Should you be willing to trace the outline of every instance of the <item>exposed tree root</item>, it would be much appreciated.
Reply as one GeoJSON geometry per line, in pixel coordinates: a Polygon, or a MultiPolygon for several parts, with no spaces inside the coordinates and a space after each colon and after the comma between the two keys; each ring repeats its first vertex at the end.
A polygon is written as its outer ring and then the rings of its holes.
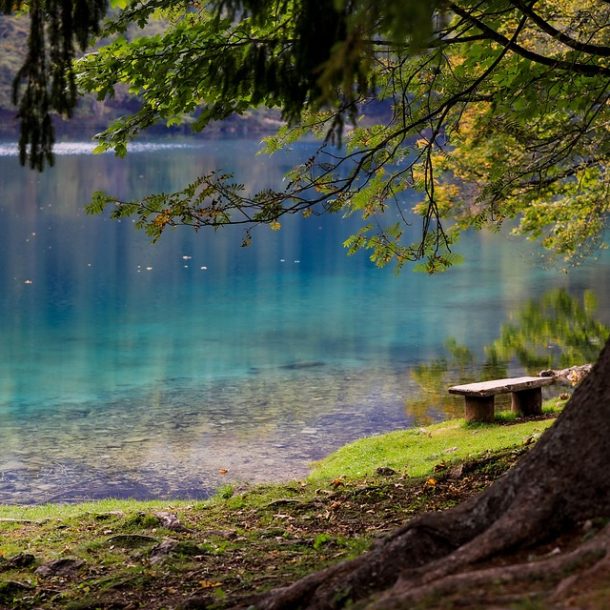
{"type": "MultiPolygon", "coordinates": [[[[556,601],[564,597],[567,589],[583,576],[583,572],[599,571],[607,566],[610,555],[610,528],[606,527],[600,534],[570,552],[553,554],[547,557],[510,565],[501,565],[489,568],[477,569],[450,575],[438,580],[433,580],[422,586],[411,586],[409,580],[399,580],[396,585],[366,607],[371,610],[396,610],[437,598],[451,597],[453,602],[459,604],[460,600],[472,602],[473,592],[494,588],[513,587],[520,583],[540,582],[544,591],[553,592],[552,584],[557,586],[552,595],[556,601]]],[[[496,602],[491,594],[483,595],[492,604],[496,602]]]]}
{"type": "MultiPolygon", "coordinates": [[[[610,606],[610,536],[608,532],[609,526],[607,526],[605,532],[605,554],[601,559],[585,569],[568,574],[558,583],[553,592],[549,597],[549,602],[555,606],[563,608],[584,608],[588,606],[582,599],[596,595],[605,597],[605,607],[610,606]],[[605,591],[599,591],[598,583],[606,583],[605,591]]],[[[601,552],[599,548],[594,550],[601,552]]]]}
{"type": "Polygon", "coordinates": [[[554,425],[516,466],[481,495],[466,502],[451,511],[423,515],[391,535],[363,556],[319,572],[264,597],[255,607],[261,610],[335,610],[351,603],[372,610],[410,608],[413,604],[435,595],[444,596],[465,588],[475,588],[487,582],[510,583],[557,574],[555,596],[564,595],[575,582],[563,579],[565,570],[587,568],[593,578],[595,570],[610,570],[607,552],[610,547],[610,533],[606,530],[570,553],[537,561],[496,568],[480,569],[482,562],[541,543],[591,518],[610,515],[610,470],[607,466],[610,459],[610,340],[592,371],[577,388],[567,406],[554,425]]]}

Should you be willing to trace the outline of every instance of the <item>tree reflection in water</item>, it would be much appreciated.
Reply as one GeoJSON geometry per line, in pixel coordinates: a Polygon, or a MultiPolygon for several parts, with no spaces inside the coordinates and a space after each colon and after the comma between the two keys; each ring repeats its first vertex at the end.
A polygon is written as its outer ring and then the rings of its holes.
{"type": "MultiPolygon", "coordinates": [[[[585,290],[580,297],[573,296],[564,288],[549,291],[539,299],[529,301],[500,327],[499,338],[484,348],[483,356],[479,359],[467,346],[459,344],[452,336],[445,344],[446,355],[429,363],[416,366],[410,372],[410,377],[421,387],[418,395],[407,399],[405,410],[421,424],[429,423],[444,416],[459,417],[463,414],[463,397],[448,395],[447,388],[451,385],[498,378],[525,373],[535,375],[544,369],[556,369],[594,362],[610,331],[608,327],[596,319],[597,299],[593,291],[585,290]]],[[[508,406],[510,399],[509,395],[497,398],[499,408],[508,406]]]]}

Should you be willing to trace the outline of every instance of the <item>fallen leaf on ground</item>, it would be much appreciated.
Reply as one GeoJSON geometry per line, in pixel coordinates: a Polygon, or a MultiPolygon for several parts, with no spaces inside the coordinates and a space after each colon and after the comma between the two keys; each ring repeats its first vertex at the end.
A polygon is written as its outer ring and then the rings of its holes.
{"type": "Polygon", "coordinates": [[[201,588],[206,589],[214,588],[220,586],[221,584],[220,582],[205,579],[198,582],[201,588]]]}

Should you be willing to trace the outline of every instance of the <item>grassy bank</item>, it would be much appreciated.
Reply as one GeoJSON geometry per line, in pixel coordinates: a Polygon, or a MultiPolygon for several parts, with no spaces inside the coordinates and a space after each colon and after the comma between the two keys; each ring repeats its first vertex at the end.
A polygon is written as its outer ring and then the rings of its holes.
{"type": "MultiPolygon", "coordinates": [[[[507,419],[494,424],[467,424],[462,420],[453,420],[422,428],[396,431],[381,435],[361,439],[343,447],[315,465],[310,476],[313,481],[332,479],[341,476],[351,479],[370,476],[380,469],[389,468],[408,477],[425,477],[440,465],[467,460],[488,451],[494,451],[513,446],[518,446],[536,439],[554,420],[548,419],[518,422],[507,419]]],[[[546,412],[550,415],[555,411],[555,407],[548,407],[546,412]]]]}
{"type": "Polygon", "coordinates": [[[308,480],[238,489],[228,486],[207,503],[108,501],[81,504],[22,507],[0,506],[0,608],[65,608],[73,610],[104,608],[220,608],[265,590],[282,585],[324,565],[359,554],[375,540],[419,512],[448,508],[486,487],[526,451],[552,420],[472,426],[456,420],[412,431],[400,431],[354,442],[317,464],[308,480]]]}

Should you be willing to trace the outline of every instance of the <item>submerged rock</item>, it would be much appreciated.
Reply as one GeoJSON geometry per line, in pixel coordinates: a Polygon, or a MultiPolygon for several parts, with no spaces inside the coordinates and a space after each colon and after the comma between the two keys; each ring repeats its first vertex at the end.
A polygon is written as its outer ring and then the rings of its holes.
{"type": "Polygon", "coordinates": [[[323,367],[327,364],[321,361],[296,361],[294,362],[288,363],[280,366],[279,368],[285,370],[298,370],[323,367]]]}

